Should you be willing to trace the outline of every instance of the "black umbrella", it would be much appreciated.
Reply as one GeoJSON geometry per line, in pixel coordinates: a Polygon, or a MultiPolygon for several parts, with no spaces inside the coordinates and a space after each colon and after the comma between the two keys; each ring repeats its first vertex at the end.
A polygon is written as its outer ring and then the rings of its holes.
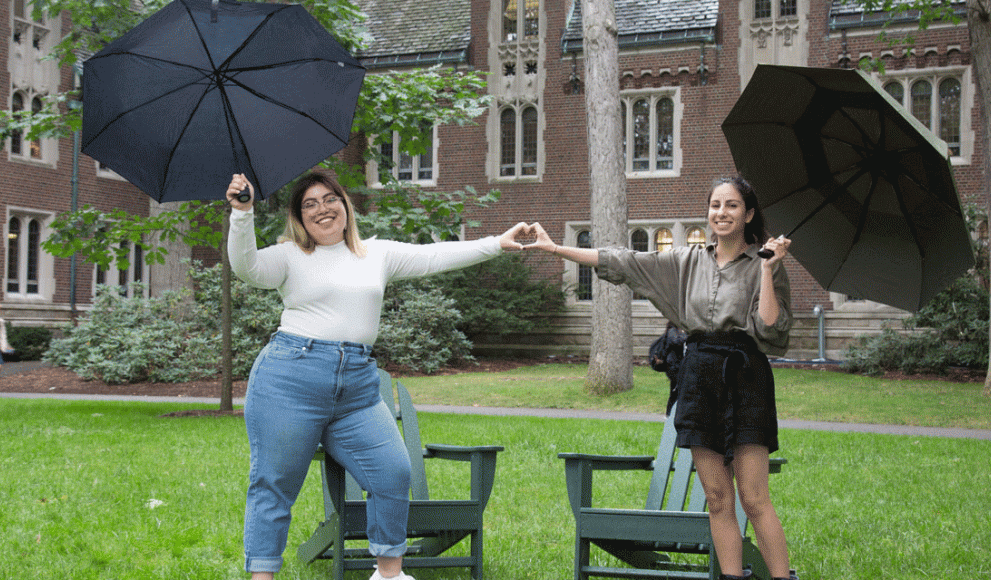
{"type": "Polygon", "coordinates": [[[222,198],[233,173],[245,173],[263,198],[345,146],[349,139],[353,116],[365,69],[300,5],[198,0],[175,0],[86,61],[83,82],[84,108],[82,142],[83,150],[159,201],[222,198]]]}
{"type": "Polygon", "coordinates": [[[967,226],[953,179],[947,145],[935,136],[862,71],[760,65],[722,126],[738,170],[754,185],[770,230],[793,239],[791,253],[825,289],[916,311],[975,263],[967,226]]]}

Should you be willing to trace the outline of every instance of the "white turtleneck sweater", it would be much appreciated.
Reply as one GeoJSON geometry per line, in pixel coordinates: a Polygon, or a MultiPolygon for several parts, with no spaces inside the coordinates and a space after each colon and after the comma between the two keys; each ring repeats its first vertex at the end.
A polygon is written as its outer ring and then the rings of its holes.
{"type": "Polygon", "coordinates": [[[253,213],[232,209],[228,247],[232,272],[253,287],[278,290],[285,304],[279,331],[319,340],[344,341],[373,345],[377,336],[385,286],[390,281],[419,277],[476,264],[499,255],[502,251],[497,237],[491,237],[465,242],[445,242],[421,245],[374,239],[365,240],[367,254],[363,259],[354,255],[343,242],[329,246],[318,246],[308,255],[292,242],[280,243],[257,250],[254,232],[253,213]]]}

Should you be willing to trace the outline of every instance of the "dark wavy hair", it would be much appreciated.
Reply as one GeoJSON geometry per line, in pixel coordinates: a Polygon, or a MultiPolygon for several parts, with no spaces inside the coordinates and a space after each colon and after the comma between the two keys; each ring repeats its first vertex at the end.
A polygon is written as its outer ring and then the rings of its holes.
{"type": "Polygon", "coordinates": [[[745,211],[754,210],[753,218],[746,225],[744,229],[745,243],[763,245],[770,237],[766,230],[763,213],[759,205],[755,191],[752,185],[738,174],[731,177],[720,178],[714,179],[707,201],[707,207],[711,200],[712,194],[719,185],[726,184],[731,184],[741,195],[745,204],[745,211]]]}

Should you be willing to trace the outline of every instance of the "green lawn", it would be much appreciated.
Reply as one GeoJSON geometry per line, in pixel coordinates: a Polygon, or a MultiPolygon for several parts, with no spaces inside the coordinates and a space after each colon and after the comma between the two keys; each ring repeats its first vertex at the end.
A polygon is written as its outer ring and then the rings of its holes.
{"type": "MultiPolygon", "coordinates": [[[[991,429],[991,398],[980,397],[982,383],[957,383],[945,381],[885,380],[833,371],[790,369],[774,369],[779,418],[864,423],[991,429]]],[[[416,404],[433,404],[566,409],[593,409],[655,413],[664,413],[669,387],[666,375],[641,366],[634,367],[634,389],[625,393],[605,397],[586,394],[583,387],[586,366],[574,364],[541,364],[499,373],[473,373],[433,377],[413,377],[401,379],[411,392],[416,404]]]]}
{"type": "MultiPolygon", "coordinates": [[[[249,448],[240,418],[161,418],[163,413],[192,407],[188,404],[166,404],[0,399],[0,423],[4,452],[0,459],[0,523],[4,549],[0,551],[0,579],[242,579],[241,528],[249,448]]],[[[793,563],[804,580],[991,578],[987,546],[991,545],[991,441],[790,430],[781,430],[781,455],[789,460],[783,473],[772,478],[772,494],[789,538],[793,563]]],[[[502,444],[495,487],[486,515],[486,577],[495,580],[560,580],[572,576],[573,528],[559,452],[578,451],[612,454],[652,454],[663,425],[644,422],[419,414],[424,443],[502,444]]],[[[782,417],[835,420],[843,412],[861,423],[892,416],[907,424],[988,425],[988,406],[971,387],[938,383],[911,385],[804,371],[778,371],[782,417]],[[933,412],[920,403],[930,400],[948,400],[933,412]]],[[[576,373],[562,365],[548,365],[524,379],[525,372],[406,380],[418,402],[510,404],[505,389],[531,396],[527,401],[587,408],[591,402],[565,373],[576,373]],[[433,384],[446,384],[464,400],[423,400],[433,384]]],[[[295,547],[307,538],[322,516],[319,474],[313,471],[296,506],[282,579],[321,579],[329,577],[328,562],[303,566],[295,560],[295,547]]],[[[646,492],[645,474],[610,473],[597,480],[597,503],[638,508],[646,492]]],[[[427,465],[433,497],[464,498],[467,475],[464,464],[427,465]]],[[[665,392],[661,374],[637,371],[639,392],[622,395],[636,411],[665,392]]],[[[469,580],[465,569],[414,572],[417,580],[469,580]]],[[[628,408],[614,399],[596,400],[602,408],[628,408]]],[[[355,573],[348,580],[365,580],[369,573],[355,573]]]]}

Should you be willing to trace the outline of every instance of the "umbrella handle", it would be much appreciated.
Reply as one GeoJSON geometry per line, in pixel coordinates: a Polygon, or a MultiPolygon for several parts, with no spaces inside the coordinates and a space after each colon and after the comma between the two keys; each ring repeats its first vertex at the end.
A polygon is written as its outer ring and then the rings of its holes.
{"type": "MultiPolygon", "coordinates": [[[[774,252],[765,248],[761,248],[757,253],[758,257],[765,259],[769,259],[774,256],[774,252]]],[[[779,240],[786,237],[782,235],[778,237],[779,240]]]]}
{"type": "Polygon", "coordinates": [[[250,191],[246,186],[237,196],[237,200],[242,203],[246,203],[250,201],[252,197],[250,191]]]}

